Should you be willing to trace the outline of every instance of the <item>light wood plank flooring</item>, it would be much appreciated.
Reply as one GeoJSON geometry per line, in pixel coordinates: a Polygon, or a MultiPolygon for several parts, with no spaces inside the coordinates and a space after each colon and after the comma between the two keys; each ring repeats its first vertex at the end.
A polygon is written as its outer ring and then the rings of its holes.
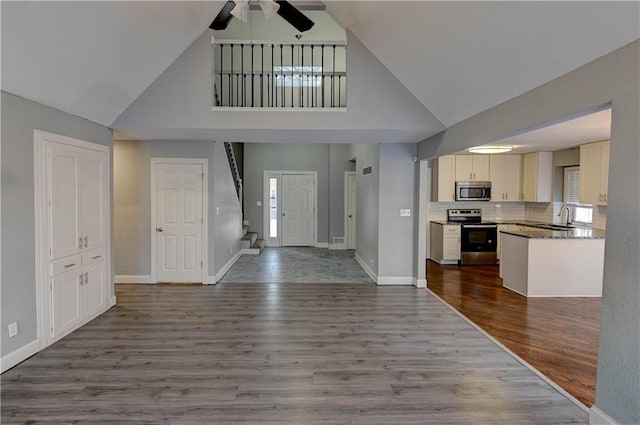
{"type": "Polygon", "coordinates": [[[428,288],[542,373],[589,407],[593,405],[595,396],[601,298],[527,298],[503,287],[497,266],[442,266],[432,261],[427,261],[427,274],[428,288]]]}
{"type": "Polygon", "coordinates": [[[381,287],[358,284],[220,284],[213,287],[117,285],[118,306],[2,376],[2,424],[32,423],[45,424],[338,424],[365,425],[386,424],[587,424],[587,414],[503,351],[426,291],[410,287],[381,287]]]}

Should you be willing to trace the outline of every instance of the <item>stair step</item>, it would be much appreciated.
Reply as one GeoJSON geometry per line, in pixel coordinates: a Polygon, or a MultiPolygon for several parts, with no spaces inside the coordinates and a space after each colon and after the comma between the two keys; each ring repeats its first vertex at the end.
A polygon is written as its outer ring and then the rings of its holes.
{"type": "Polygon", "coordinates": [[[248,242],[248,247],[250,247],[256,242],[258,235],[256,232],[248,232],[242,237],[241,241],[243,244],[247,242],[248,242]]]}
{"type": "Polygon", "coordinates": [[[245,236],[248,232],[249,226],[247,225],[243,225],[243,230],[242,235],[245,236]]]}
{"type": "Polygon", "coordinates": [[[265,245],[265,241],[262,239],[257,239],[252,246],[252,248],[259,248],[260,250],[264,249],[265,245]]]}

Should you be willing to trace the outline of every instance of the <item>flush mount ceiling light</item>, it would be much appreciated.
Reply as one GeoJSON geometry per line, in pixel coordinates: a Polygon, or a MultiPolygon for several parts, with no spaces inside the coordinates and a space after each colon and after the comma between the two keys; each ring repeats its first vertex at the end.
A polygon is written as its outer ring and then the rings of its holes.
{"type": "Polygon", "coordinates": [[[469,148],[468,151],[472,153],[481,154],[495,154],[506,153],[512,151],[513,147],[505,145],[503,146],[480,146],[469,148]]]}

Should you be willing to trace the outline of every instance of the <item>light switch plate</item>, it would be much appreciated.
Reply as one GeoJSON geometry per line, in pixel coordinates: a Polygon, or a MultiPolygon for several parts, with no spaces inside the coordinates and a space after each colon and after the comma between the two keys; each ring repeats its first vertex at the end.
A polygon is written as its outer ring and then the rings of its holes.
{"type": "Polygon", "coordinates": [[[403,217],[410,217],[411,215],[411,210],[409,209],[400,209],[400,216],[403,217]]]}
{"type": "Polygon", "coordinates": [[[262,201],[256,201],[256,205],[257,207],[261,207],[262,205],[262,201]]]}
{"type": "Polygon", "coordinates": [[[8,325],[8,330],[9,338],[16,336],[18,332],[17,327],[17,322],[14,322],[8,325]]]}

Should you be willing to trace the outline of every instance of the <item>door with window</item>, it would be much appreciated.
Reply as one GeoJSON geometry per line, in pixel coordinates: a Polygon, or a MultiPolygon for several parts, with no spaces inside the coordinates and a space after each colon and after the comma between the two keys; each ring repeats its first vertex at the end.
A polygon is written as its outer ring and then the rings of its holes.
{"type": "Polygon", "coordinates": [[[203,215],[203,191],[204,167],[203,163],[155,162],[155,223],[156,245],[156,278],[158,282],[203,282],[203,236],[204,232],[203,215]]]}
{"type": "Polygon", "coordinates": [[[264,189],[264,224],[265,239],[267,246],[315,246],[316,209],[315,200],[316,195],[315,188],[315,172],[265,172],[264,189]]]}

